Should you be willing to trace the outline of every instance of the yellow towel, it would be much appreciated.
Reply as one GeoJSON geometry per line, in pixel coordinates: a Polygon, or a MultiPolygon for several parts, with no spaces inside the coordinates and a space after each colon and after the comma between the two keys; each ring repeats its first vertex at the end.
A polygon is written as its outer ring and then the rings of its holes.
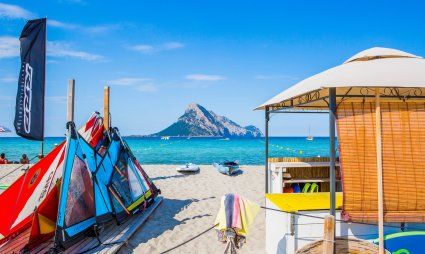
{"type": "Polygon", "coordinates": [[[249,200],[242,198],[240,200],[242,225],[241,229],[237,230],[237,233],[240,235],[246,236],[254,221],[254,220],[260,209],[259,205],[249,200]]]}
{"type": "Polygon", "coordinates": [[[220,206],[216,219],[214,224],[218,226],[214,227],[219,230],[225,230],[226,228],[226,221],[225,208],[224,203],[225,197],[224,195],[221,199],[220,206]]]}
{"type": "MultiPolygon", "coordinates": [[[[259,205],[251,201],[244,198],[240,197],[239,201],[240,209],[240,216],[242,223],[242,228],[235,228],[238,235],[246,236],[248,234],[249,230],[253,223],[255,218],[258,213],[260,209],[259,205]]],[[[226,223],[226,218],[224,202],[226,197],[224,195],[221,199],[220,206],[215,222],[216,226],[215,229],[220,230],[227,230],[226,223]]]]}

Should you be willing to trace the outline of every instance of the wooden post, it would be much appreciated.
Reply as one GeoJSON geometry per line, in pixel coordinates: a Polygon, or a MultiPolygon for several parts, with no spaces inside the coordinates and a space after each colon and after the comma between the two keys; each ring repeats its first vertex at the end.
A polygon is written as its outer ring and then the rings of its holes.
{"type": "Polygon", "coordinates": [[[383,178],[382,155],[382,138],[381,114],[380,99],[379,88],[376,88],[375,95],[375,99],[376,107],[375,111],[376,131],[376,147],[377,165],[378,195],[378,214],[379,246],[379,254],[385,254],[384,239],[384,221],[383,186],[383,178]]]}
{"type": "Polygon", "coordinates": [[[104,129],[108,131],[110,127],[110,110],[109,106],[110,92],[110,88],[109,86],[105,86],[104,89],[104,129]]]}
{"type": "Polygon", "coordinates": [[[323,241],[322,254],[332,254],[334,253],[335,241],[335,220],[334,216],[330,215],[326,215],[324,219],[324,234],[323,241]]]}
{"type": "Polygon", "coordinates": [[[70,79],[68,83],[68,87],[67,104],[67,122],[73,122],[74,120],[74,107],[75,89],[75,81],[74,79],[70,79]]]}

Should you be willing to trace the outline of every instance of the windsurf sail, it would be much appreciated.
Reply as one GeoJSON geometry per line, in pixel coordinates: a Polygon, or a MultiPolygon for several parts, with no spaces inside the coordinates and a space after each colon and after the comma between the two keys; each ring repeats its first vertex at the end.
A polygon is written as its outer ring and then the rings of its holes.
{"type": "Polygon", "coordinates": [[[113,169],[108,186],[110,197],[112,201],[112,207],[117,220],[120,222],[130,215],[146,208],[158,194],[159,190],[155,186],[144,171],[134,156],[126,142],[120,136],[118,129],[114,128],[113,135],[115,141],[119,141],[119,145],[118,149],[112,151],[108,151],[108,155],[114,155],[116,152],[116,160],[113,165],[113,169]]]}
{"type": "MultiPolygon", "coordinates": [[[[0,253],[6,253],[19,252],[23,249],[29,249],[41,242],[53,236],[55,231],[58,207],[60,181],[62,177],[63,167],[65,152],[65,142],[63,142],[55,148],[44,158],[32,166],[7,189],[0,196],[0,205],[2,208],[2,218],[0,221],[0,253]]],[[[79,133],[85,134],[86,141],[95,147],[103,137],[103,126],[98,124],[102,119],[98,113],[94,113],[84,125],[79,129],[79,133]]]]}
{"type": "Polygon", "coordinates": [[[95,195],[90,167],[96,167],[95,156],[91,151],[95,151],[88,144],[81,140],[72,121],[68,125],[65,162],[64,163],[62,183],[61,187],[56,228],[55,242],[62,248],[67,248],[82,234],[95,224],[95,195]]]}
{"type": "Polygon", "coordinates": [[[51,152],[44,158],[28,169],[28,171],[20,177],[7,189],[0,195],[0,204],[2,208],[2,218],[0,221],[0,243],[3,243],[30,228],[35,218],[34,210],[47,198],[52,190],[56,188],[56,183],[61,176],[61,170],[57,170],[62,167],[64,156],[64,142],[51,152]]]}

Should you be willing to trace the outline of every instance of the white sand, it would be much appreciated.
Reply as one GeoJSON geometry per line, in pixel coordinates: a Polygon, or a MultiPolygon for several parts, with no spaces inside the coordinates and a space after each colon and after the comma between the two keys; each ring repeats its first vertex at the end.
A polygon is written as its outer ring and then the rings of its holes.
{"type": "MultiPolygon", "coordinates": [[[[236,193],[259,204],[264,205],[264,166],[242,166],[243,173],[236,176],[227,176],[219,173],[211,166],[201,166],[201,173],[190,175],[183,175],[175,171],[176,166],[166,165],[149,165],[144,167],[149,176],[153,179],[156,185],[161,189],[164,200],[151,217],[130,241],[128,245],[122,249],[120,253],[159,253],[169,249],[194,236],[213,225],[220,203],[221,197],[227,193],[236,193]]],[[[223,253],[225,245],[217,241],[215,229],[211,231],[169,253],[223,253]]],[[[265,215],[264,210],[260,210],[252,229],[247,238],[247,242],[238,253],[254,253],[258,254],[265,253],[265,215]]],[[[10,184],[25,171],[18,170],[0,180],[0,184],[10,184]]],[[[20,165],[0,165],[0,178],[20,165]]]]}
{"type": "MultiPolygon", "coordinates": [[[[202,166],[199,174],[185,176],[175,171],[176,166],[162,165],[149,165],[144,167],[147,173],[161,190],[164,198],[163,202],[144,226],[134,236],[127,247],[122,249],[121,253],[159,253],[169,249],[194,236],[213,225],[220,203],[221,197],[227,193],[236,193],[259,204],[264,204],[264,166],[242,166],[243,173],[233,177],[220,174],[211,166],[202,166]]],[[[215,229],[211,231],[169,253],[223,253],[225,245],[217,241],[215,229]]],[[[265,213],[262,209],[257,217],[250,233],[247,238],[247,243],[241,248],[240,253],[265,253],[265,213]]]]}

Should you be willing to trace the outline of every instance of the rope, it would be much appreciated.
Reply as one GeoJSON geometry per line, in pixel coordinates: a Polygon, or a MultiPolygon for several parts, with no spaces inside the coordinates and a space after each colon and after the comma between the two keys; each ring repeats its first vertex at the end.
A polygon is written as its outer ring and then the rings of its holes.
{"type": "MultiPolygon", "coordinates": [[[[216,224],[206,229],[200,233],[177,245],[165,251],[159,253],[162,254],[169,253],[169,252],[178,248],[186,244],[202,235],[206,233],[218,225],[219,224],[216,224]]],[[[301,216],[318,219],[326,219],[323,217],[312,215],[304,214],[296,212],[289,212],[277,209],[267,207],[263,206],[260,206],[260,208],[267,210],[296,215],[301,216]]],[[[352,222],[346,221],[339,219],[335,219],[335,221],[341,222],[341,223],[367,225],[374,226],[378,226],[377,224],[362,222],[352,222]]],[[[423,230],[424,229],[408,227],[404,227],[392,225],[384,225],[384,227],[403,229],[423,230]]],[[[348,235],[346,236],[340,236],[343,237],[348,237],[348,235]]]]}
{"type": "MultiPolygon", "coordinates": [[[[277,209],[267,207],[263,206],[260,206],[260,208],[273,211],[279,212],[296,215],[301,216],[318,219],[324,219],[322,220],[326,219],[323,217],[312,215],[295,212],[289,212],[277,209]]],[[[378,226],[378,224],[363,222],[355,222],[345,221],[340,219],[336,219],[334,220],[341,223],[352,224],[366,225],[373,226],[378,226]]],[[[424,229],[419,228],[398,226],[392,225],[384,225],[384,227],[390,228],[405,229],[422,230],[424,229]]]]}
{"type": "Polygon", "coordinates": [[[165,251],[159,253],[162,254],[169,253],[169,252],[178,248],[195,239],[211,230],[219,224],[216,224],[210,227],[198,234],[179,244],[165,251]]]}
{"type": "MultiPolygon", "coordinates": [[[[11,171],[5,175],[1,177],[0,178],[1,181],[3,179],[14,172],[19,169],[26,165],[29,165],[27,164],[21,164],[21,165],[11,171]]],[[[39,156],[37,155],[35,156],[29,160],[30,162],[39,156]]]]}

